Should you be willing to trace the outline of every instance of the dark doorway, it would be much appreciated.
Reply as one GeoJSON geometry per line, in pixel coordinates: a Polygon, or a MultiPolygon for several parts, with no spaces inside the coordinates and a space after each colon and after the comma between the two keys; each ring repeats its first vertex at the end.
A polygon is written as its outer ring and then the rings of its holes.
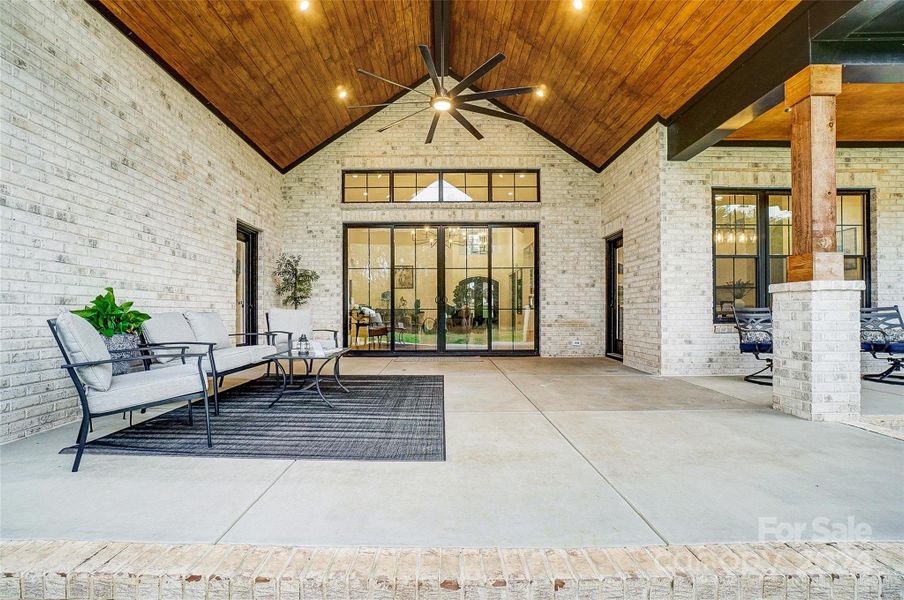
{"type": "MultiPolygon", "coordinates": [[[[235,285],[236,303],[235,332],[257,332],[257,253],[258,231],[239,223],[236,230],[235,285]]],[[[237,341],[241,344],[253,344],[258,343],[253,336],[249,336],[237,341]]]]}
{"type": "Polygon", "coordinates": [[[608,356],[621,360],[623,356],[624,291],[624,259],[623,236],[620,232],[618,235],[607,240],[607,333],[606,352],[608,356]]]}

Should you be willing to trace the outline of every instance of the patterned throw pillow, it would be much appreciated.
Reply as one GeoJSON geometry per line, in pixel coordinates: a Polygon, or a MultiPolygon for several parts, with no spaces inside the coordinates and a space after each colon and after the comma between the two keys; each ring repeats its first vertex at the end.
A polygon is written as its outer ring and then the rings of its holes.
{"type": "Polygon", "coordinates": [[[768,331],[762,330],[754,330],[752,331],[748,331],[742,332],[741,337],[743,343],[771,343],[772,339],[768,331]]]}
{"type": "Polygon", "coordinates": [[[904,342],[904,329],[896,328],[885,328],[880,331],[870,330],[861,331],[861,340],[867,342],[880,344],[896,342],[904,342]]]}

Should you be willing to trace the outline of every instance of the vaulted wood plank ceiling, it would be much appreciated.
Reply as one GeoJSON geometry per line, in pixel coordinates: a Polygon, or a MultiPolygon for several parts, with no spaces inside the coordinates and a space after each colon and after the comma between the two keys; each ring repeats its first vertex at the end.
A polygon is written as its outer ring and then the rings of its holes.
{"type": "MultiPolygon", "coordinates": [[[[655,117],[668,118],[798,4],[798,0],[584,0],[584,9],[576,10],[570,0],[451,0],[451,72],[466,75],[496,52],[504,52],[508,59],[475,84],[484,89],[543,83],[550,92],[543,100],[531,95],[503,100],[504,105],[526,116],[535,126],[595,166],[601,166],[655,117]]],[[[355,73],[356,68],[364,68],[410,86],[426,74],[415,44],[432,44],[430,0],[397,0],[374,2],[310,0],[310,9],[301,11],[297,0],[168,1],[164,0],[99,0],[108,11],[182,77],[281,169],[291,165],[352,123],[361,113],[347,110],[335,95],[340,85],[349,89],[349,101],[363,104],[385,102],[401,90],[355,73]]]]}

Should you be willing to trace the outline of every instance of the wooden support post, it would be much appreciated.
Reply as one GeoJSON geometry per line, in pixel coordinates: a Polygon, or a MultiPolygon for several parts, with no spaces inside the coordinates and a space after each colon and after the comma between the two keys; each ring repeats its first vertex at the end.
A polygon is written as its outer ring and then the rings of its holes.
{"type": "Polygon", "coordinates": [[[788,281],[843,280],[843,257],[836,253],[836,179],[835,153],[836,147],[835,98],[841,91],[841,65],[809,65],[785,83],[785,106],[791,110],[792,131],[791,136],[793,239],[792,254],[788,259],[787,270],[788,281]]]}

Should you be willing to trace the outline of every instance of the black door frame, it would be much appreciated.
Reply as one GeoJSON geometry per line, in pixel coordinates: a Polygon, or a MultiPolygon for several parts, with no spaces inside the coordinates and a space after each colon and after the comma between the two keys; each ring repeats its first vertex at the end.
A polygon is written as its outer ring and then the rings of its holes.
{"type": "MultiPolygon", "coordinates": [[[[258,260],[258,239],[259,231],[241,222],[237,222],[236,229],[236,241],[242,241],[246,244],[245,249],[245,260],[246,266],[244,288],[245,292],[244,305],[244,332],[257,332],[257,314],[258,280],[257,274],[258,260]]],[[[242,343],[249,345],[254,345],[258,343],[256,336],[247,336],[242,343]]]]}
{"type": "MultiPolygon", "coordinates": [[[[617,274],[616,249],[620,247],[624,250],[624,241],[623,232],[620,231],[606,239],[606,304],[607,308],[606,323],[606,355],[617,360],[623,360],[623,340],[616,337],[617,328],[616,323],[618,314],[616,305],[617,301],[617,274]]],[[[624,320],[622,315],[622,325],[624,320]]]]}
{"type": "Polygon", "coordinates": [[[353,222],[343,223],[342,247],[342,294],[340,310],[342,329],[343,346],[348,347],[349,338],[348,291],[348,230],[352,228],[381,228],[390,230],[390,326],[390,350],[351,351],[349,355],[366,356],[378,356],[383,355],[402,356],[538,356],[540,352],[540,272],[539,268],[540,246],[540,224],[536,222],[469,222],[441,221],[437,222],[353,222]],[[492,281],[492,228],[497,227],[519,227],[534,229],[534,286],[533,290],[534,348],[530,350],[492,350],[492,318],[488,319],[487,329],[488,350],[445,350],[446,293],[445,286],[445,252],[439,250],[445,247],[445,227],[489,227],[488,252],[488,272],[492,281]],[[440,301],[437,305],[437,350],[396,350],[395,337],[392,329],[395,325],[395,292],[393,267],[395,262],[395,250],[394,237],[396,228],[437,227],[437,296],[440,301]]]}

